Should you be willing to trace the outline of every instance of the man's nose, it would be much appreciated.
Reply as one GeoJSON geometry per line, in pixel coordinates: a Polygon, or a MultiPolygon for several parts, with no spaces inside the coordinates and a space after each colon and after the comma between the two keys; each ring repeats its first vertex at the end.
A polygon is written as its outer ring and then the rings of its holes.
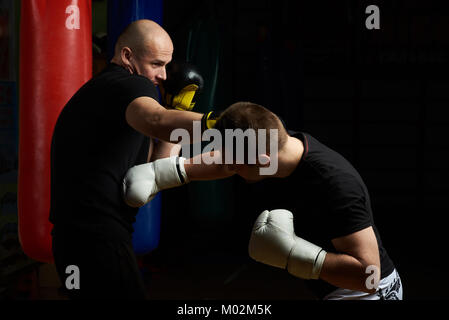
{"type": "Polygon", "coordinates": [[[159,72],[157,76],[158,78],[159,79],[163,81],[165,81],[167,77],[167,75],[165,67],[163,68],[162,68],[160,72],[159,72]]]}

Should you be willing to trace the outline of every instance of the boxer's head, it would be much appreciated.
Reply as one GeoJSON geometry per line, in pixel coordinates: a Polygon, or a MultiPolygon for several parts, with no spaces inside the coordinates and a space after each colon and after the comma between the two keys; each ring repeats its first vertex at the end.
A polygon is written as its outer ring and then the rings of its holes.
{"type": "Polygon", "coordinates": [[[243,144],[243,148],[238,148],[239,144],[234,142],[239,139],[234,139],[231,151],[226,145],[228,141],[223,143],[223,150],[224,162],[228,164],[230,170],[234,171],[248,181],[258,181],[271,174],[264,174],[261,168],[268,168],[275,162],[277,167],[277,153],[283,148],[286,143],[288,135],[280,119],[274,113],[262,106],[249,102],[237,102],[226,109],[220,116],[216,123],[214,128],[220,131],[220,132],[225,141],[229,135],[229,130],[227,135],[226,129],[231,129],[235,134],[237,129],[241,129],[244,134],[243,144]],[[255,142],[250,140],[250,134],[252,131],[255,142]],[[229,158],[233,159],[230,165],[229,158]],[[231,153],[232,156],[225,158],[231,153]]]}
{"type": "Polygon", "coordinates": [[[166,65],[172,60],[173,48],[173,44],[171,39],[167,32],[160,26],[156,23],[150,20],[143,19],[135,21],[126,27],[119,37],[115,46],[115,52],[112,61],[126,68],[130,73],[145,76],[157,86],[166,79],[166,65]]]}

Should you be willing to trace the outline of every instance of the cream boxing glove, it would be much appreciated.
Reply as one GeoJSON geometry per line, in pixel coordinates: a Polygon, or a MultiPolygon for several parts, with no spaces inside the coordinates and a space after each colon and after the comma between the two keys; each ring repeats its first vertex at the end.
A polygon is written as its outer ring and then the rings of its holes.
{"type": "Polygon", "coordinates": [[[125,202],[132,207],[140,207],[152,200],[159,191],[178,186],[189,182],[184,166],[185,158],[176,156],[173,156],[168,158],[159,159],[155,161],[132,167],[127,172],[123,180],[123,193],[125,202]]]}
{"type": "Polygon", "coordinates": [[[282,209],[278,209],[270,211],[266,210],[262,212],[256,220],[253,228],[249,244],[249,254],[251,258],[259,262],[272,266],[287,269],[289,273],[297,277],[305,279],[318,279],[325,259],[326,253],[323,249],[295,235],[293,223],[293,215],[290,211],[282,209]]]}

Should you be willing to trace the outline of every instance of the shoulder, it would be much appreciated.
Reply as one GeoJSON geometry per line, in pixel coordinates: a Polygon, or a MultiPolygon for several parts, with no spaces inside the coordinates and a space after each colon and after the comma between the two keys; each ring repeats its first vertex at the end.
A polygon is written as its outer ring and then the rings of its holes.
{"type": "Polygon", "coordinates": [[[111,63],[97,76],[97,79],[102,79],[110,83],[109,84],[118,89],[120,88],[127,89],[145,88],[156,92],[156,86],[147,78],[143,76],[130,73],[122,67],[111,63]]]}
{"type": "Polygon", "coordinates": [[[139,97],[147,96],[157,100],[159,99],[159,95],[156,86],[148,79],[142,76],[136,75],[131,75],[129,74],[117,79],[115,83],[111,87],[111,94],[114,94],[113,90],[117,91],[116,93],[129,98],[129,102],[139,97]]]}
{"type": "Polygon", "coordinates": [[[129,86],[140,86],[150,88],[156,90],[156,86],[147,78],[143,76],[139,75],[131,74],[125,74],[121,73],[116,79],[118,84],[128,87],[129,86]]]}
{"type": "Polygon", "coordinates": [[[307,161],[326,179],[333,181],[338,184],[340,180],[350,184],[352,182],[356,185],[363,184],[359,173],[349,160],[338,151],[324,144],[308,133],[301,133],[304,140],[303,142],[307,161]]]}

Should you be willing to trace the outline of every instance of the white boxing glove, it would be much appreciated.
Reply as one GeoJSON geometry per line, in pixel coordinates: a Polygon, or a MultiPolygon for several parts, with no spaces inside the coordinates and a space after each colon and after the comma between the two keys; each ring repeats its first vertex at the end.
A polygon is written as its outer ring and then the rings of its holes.
{"type": "Polygon", "coordinates": [[[132,167],[127,172],[123,180],[123,193],[125,202],[132,207],[140,207],[152,200],[159,191],[181,185],[189,182],[184,166],[185,158],[176,156],[173,156],[168,158],[159,159],[155,161],[132,167]]]}
{"type": "Polygon", "coordinates": [[[293,223],[293,215],[290,211],[282,209],[277,209],[270,211],[266,210],[262,212],[256,220],[253,228],[249,244],[249,253],[250,257],[259,262],[272,266],[287,269],[289,273],[297,277],[305,279],[318,279],[325,259],[326,253],[323,249],[295,235],[293,223]]]}

